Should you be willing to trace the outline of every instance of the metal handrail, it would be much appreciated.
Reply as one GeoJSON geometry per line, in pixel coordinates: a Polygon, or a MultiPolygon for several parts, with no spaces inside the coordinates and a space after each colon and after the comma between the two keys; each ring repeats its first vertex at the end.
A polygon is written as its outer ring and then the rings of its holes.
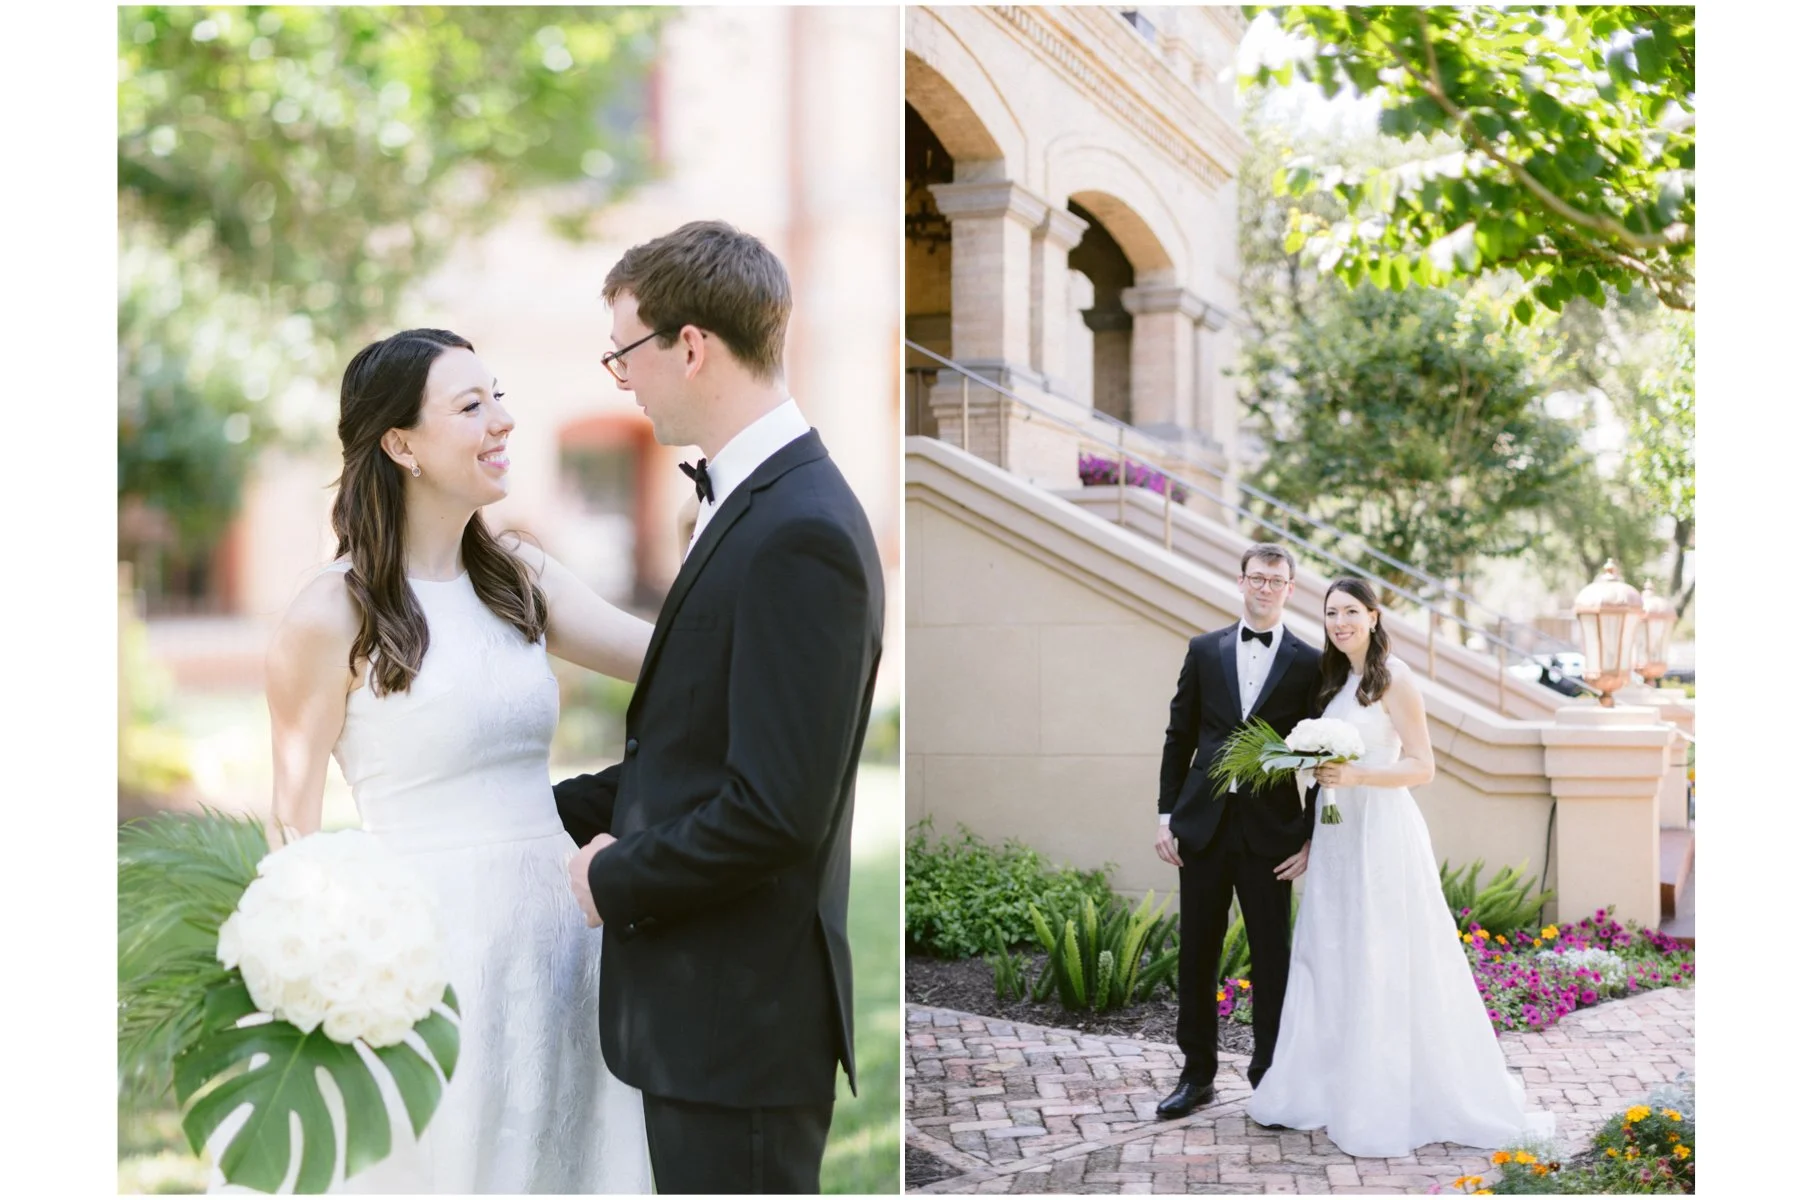
{"type": "MultiPolygon", "coordinates": [[[[1127,431],[1170,451],[1170,456],[1198,467],[1223,482],[1264,500],[1311,526],[1348,541],[1352,536],[1334,526],[1303,513],[1257,489],[1238,483],[1222,472],[1193,461],[1164,440],[1099,411],[1085,414],[1089,420],[1114,428],[1117,444],[1108,448],[1119,455],[1119,524],[1124,525],[1127,460],[1147,467],[1172,484],[1178,484],[1251,521],[1257,527],[1275,531],[1314,555],[1387,589],[1424,610],[1430,617],[1430,674],[1435,678],[1435,641],[1437,620],[1445,620],[1479,637],[1491,647],[1510,652],[1528,661],[1535,653],[1440,608],[1431,601],[1227,499],[1190,478],[1174,474],[1160,464],[1126,449],[1127,431]]],[[[1089,429],[908,339],[902,339],[906,349],[928,358],[962,377],[962,449],[968,450],[968,385],[972,381],[1028,409],[1027,421],[1035,414],[1077,433],[1078,437],[1104,445],[1089,429]]],[[[1496,617],[1504,628],[1510,619],[1474,601],[1414,567],[1392,559],[1362,543],[1367,553],[1444,592],[1496,617]]],[[[1164,548],[1172,549],[1173,486],[1162,488],[1164,503],[1164,548]]],[[[1500,655],[1499,711],[1505,715],[1504,654],[1500,655]]],[[[1589,693],[1598,695],[1600,691],[1583,680],[1565,676],[1589,693]]],[[[1567,650],[1573,645],[1535,630],[1531,631],[1567,650]]],[[[906,373],[922,373],[930,368],[907,367],[906,373]]]]}

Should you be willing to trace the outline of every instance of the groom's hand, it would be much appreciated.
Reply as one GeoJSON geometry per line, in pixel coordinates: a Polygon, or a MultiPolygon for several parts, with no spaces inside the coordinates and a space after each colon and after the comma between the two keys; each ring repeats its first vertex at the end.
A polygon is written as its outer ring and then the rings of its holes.
{"type": "Polygon", "coordinates": [[[592,895],[588,871],[594,856],[618,840],[609,834],[598,834],[570,860],[569,869],[571,888],[586,918],[589,929],[598,927],[603,923],[592,895]]]}
{"type": "Polygon", "coordinates": [[[1155,846],[1156,852],[1161,859],[1169,864],[1181,868],[1183,864],[1178,852],[1178,844],[1168,825],[1164,824],[1159,827],[1155,846]]]}
{"type": "Polygon", "coordinates": [[[1275,867],[1275,874],[1278,880],[1290,882],[1300,877],[1307,870],[1310,846],[1310,839],[1296,854],[1284,860],[1275,867]]]}

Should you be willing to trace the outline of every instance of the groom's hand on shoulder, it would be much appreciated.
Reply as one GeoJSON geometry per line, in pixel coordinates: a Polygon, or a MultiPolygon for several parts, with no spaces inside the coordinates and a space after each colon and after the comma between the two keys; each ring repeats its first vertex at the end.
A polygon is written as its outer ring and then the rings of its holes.
{"type": "Polygon", "coordinates": [[[618,840],[611,835],[602,833],[581,848],[571,860],[569,866],[571,888],[587,920],[589,928],[599,927],[602,923],[593,897],[589,880],[589,868],[595,856],[618,840]]]}

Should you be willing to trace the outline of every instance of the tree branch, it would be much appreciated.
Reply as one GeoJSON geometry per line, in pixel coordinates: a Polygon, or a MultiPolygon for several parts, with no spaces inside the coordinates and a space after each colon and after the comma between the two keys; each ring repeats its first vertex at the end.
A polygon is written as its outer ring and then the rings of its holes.
{"type": "Polygon", "coordinates": [[[1572,206],[1544,185],[1523,166],[1503,154],[1474,124],[1470,116],[1450,99],[1443,87],[1429,29],[1429,18],[1421,9],[1418,17],[1422,44],[1427,62],[1428,76],[1422,76],[1396,44],[1383,40],[1383,44],[1421,88],[1461,129],[1483,154],[1502,167],[1549,209],[1568,223],[1604,234],[1635,249],[1644,250],[1691,244],[1694,236],[1692,225],[1676,222],[1657,234],[1636,234],[1609,216],[1588,214],[1572,206]]]}

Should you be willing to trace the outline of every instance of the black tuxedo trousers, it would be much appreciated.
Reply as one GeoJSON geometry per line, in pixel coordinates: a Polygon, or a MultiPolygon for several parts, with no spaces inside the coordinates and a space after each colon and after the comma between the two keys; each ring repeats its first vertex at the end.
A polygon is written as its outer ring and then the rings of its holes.
{"type": "Polygon", "coordinates": [[[792,1190],[817,1177],[818,1160],[841,1062],[855,1088],[850,950],[847,929],[852,795],[881,649],[884,599],[880,558],[866,515],[813,431],[777,451],[727,497],[701,533],[664,602],[628,711],[624,760],[606,771],[565,781],[554,789],[564,825],[579,846],[605,831],[620,839],[593,858],[588,879],[605,928],[599,1024],[604,1056],[614,1075],[643,1091],[653,1125],[652,1160],[661,1192],[792,1190]],[[739,1122],[742,1171],[693,1176],[691,1158],[718,1136],[719,1120],[739,1122]]]}

